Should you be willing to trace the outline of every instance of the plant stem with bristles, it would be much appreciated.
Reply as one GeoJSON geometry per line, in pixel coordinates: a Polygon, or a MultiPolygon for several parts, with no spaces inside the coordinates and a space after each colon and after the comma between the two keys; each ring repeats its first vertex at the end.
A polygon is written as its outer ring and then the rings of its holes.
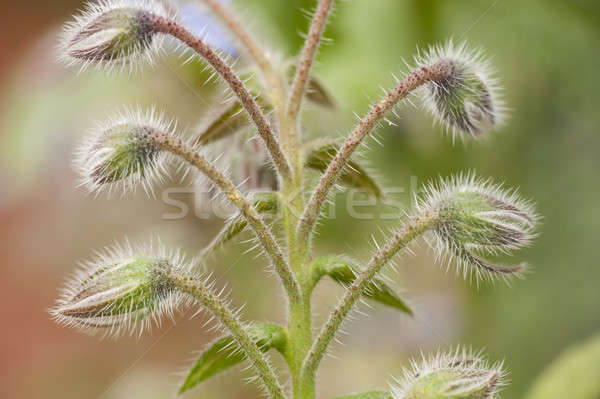
{"type": "Polygon", "coordinates": [[[170,284],[179,290],[186,293],[199,301],[201,305],[205,307],[227,328],[248,358],[252,364],[269,394],[271,398],[278,399],[285,399],[285,396],[276,377],[273,369],[266,358],[233,312],[228,307],[228,306],[213,293],[210,288],[192,276],[177,272],[170,272],[166,276],[170,284]]]}
{"type": "Polygon", "coordinates": [[[153,22],[157,31],[171,36],[178,39],[192,49],[199,55],[208,62],[230,87],[232,91],[236,94],[244,108],[257,128],[259,136],[262,138],[271,156],[277,170],[285,181],[291,176],[291,169],[286,157],[281,148],[281,147],[274,134],[271,125],[258,104],[245,85],[229,65],[208,45],[204,41],[197,37],[184,27],[171,20],[157,16],[155,16],[153,22]]]}
{"type": "Polygon", "coordinates": [[[317,50],[322,39],[324,30],[334,2],[334,0],[320,0],[313,18],[297,67],[288,102],[287,113],[290,120],[295,121],[299,112],[309,77],[311,68],[313,64],[317,50]]]}
{"type": "Polygon", "coordinates": [[[271,97],[274,103],[274,107],[277,111],[285,106],[285,95],[286,91],[281,77],[273,66],[273,64],[263,49],[257,42],[250,32],[246,29],[230,9],[219,0],[202,0],[224,23],[240,42],[262,72],[271,90],[271,97]]]}
{"type": "Polygon", "coordinates": [[[241,212],[253,229],[259,241],[262,245],[273,264],[291,301],[297,301],[300,297],[299,287],[295,277],[285,259],[271,231],[251,204],[227,177],[198,152],[175,136],[162,132],[151,132],[148,137],[159,147],[179,156],[194,166],[211,180],[241,212]]]}
{"type": "Polygon", "coordinates": [[[369,284],[380,270],[401,250],[407,246],[410,242],[431,228],[437,219],[437,213],[429,212],[413,218],[388,241],[386,245],[375,254],[365,269],[359,273],[356,279],[346,290],[344,295],[336,307],[330,314],[329,318],[321,330],[304,362],[302,373],[304,380],[310,381],[315,379],[317,369],[331,342],[339,330],[343,322],[369,284]]]}
{"type": "Polygon", "coordinates": [[[347,162],[366,136],[371,133],[379,121],[383,118],[385,113],[391,109],[401,100],[405,98],[413,91],[423,84],[429,81],[442,78],[449,74],[449,66],[442,61],[429,67],[422,67],[410,73],[406,79],[402,81],[380,101],[374,105],[368,113],[353,130],[331,162],[322,176],[317,186],[314,190],[299,222],[298,233],[299,238],[309,246],[311,234],[322,207],[331,189],[334,185],[347,162]]]}

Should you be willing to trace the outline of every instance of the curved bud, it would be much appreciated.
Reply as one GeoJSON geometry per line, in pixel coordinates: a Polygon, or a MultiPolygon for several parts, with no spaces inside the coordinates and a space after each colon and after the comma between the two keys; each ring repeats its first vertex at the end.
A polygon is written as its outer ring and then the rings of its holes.
{"type": "Polygon", "coordinates": [[[135,189],[139,183],[143,183],[145,191],[149,192],[151,184],[154,180],[160,180],[164,173],[167,156],[150,138],[150,134],[167,133],[175,129],[172,122],[167,122],[153,110],[145,113],[138,111],[126,111],[116,115],[103,123],[99,123],[84,140],[76,151],[74,163],[75,168],[81,176],[82,184],[92,192],[98,192],[104,189],[111,191],[118,186],[125,191],[135,189]]]}
{"type": "Polygon", "coordinates": [[[83,264],[83,268],[67,284],[55,308],[50,311],[56,321],[62,324],[75,327],[92,333],[101,332],[107,335],[118,336],[123,330],[135,331],[139,328],[140,333],[150,326],[150,319],[157,319],[164,313],[172,313],[180,301],[180,296],[165,277],[168,272],[185,268],[180,254],[176,252],[169,253],[160,246],[152,245],[147,248],[140,246],[134,247],[128,242],[123,246],[116,246],[98,254],[94,260],[83,264]]]}
{"type": "Polygon", "coordinates": [[[465,277],[469,271],[474,271],[477,277],[484,277],[520,275],[525,268],[524,264],[509,266],[496,264],[486,259],[485,255],[510,254],[513,250],[528,246],[536,236],[535,230],[539,219],[530,203],[521,199],[515,192],[506,191],[499,185],[477,179],[473,173],[440,181],[437,185],[432,184],[428,187],[424,196],[417,204],[418,212],[436,212],[437,219],[431,231],[433,236],[429,240],[440,256],[447,254],[457,259],[459,270],[463,269],[465,277]]]}
{"type": "Polygon", "coordinates": [[[469,350],[459,349],[449,353],[438,353],[428,358],[423,356],[421,362],[412,362],[412,370],[405,370],[403,379],[396,381],[397,385],[392,388],[392,399],[492,399],[497,398],[498,391],[504,384],[504,374],[501,363],[490,366],[480,355],[469,350]]]}
{"type": "Polygon", "coordinates": [[[480,51],[472,51],[466,48],[465,43],[455,46],[451,40],[446,45],[433,47],[423,56],[416,58],[418,67],[429,67],[433,65],[443,65],[448,72],[441,77],[430,81],[419,91],[422,95],[425,107],[433,116],[436,121],[452,131],[453,137],[458,135],[462,137],[466,134],[476,138],[481,137],[486,131],[494,128],[502,122],[504,115],[504,104],[501,98],[497,79],[493,77],[494,71],[489,63],[482,55],[480,51]]]}
{"type": "Polygon", "coordinates": [[[157,18],[173,18],[159,3],[149,0],[103,0],[96,3],[89,3],[85,9],[69,23],[64,28],[61,46],[62,53],[60,58],[69,65],[80,65],[84,68],[91,64],[111,68],[115,66],[136,66],[135,61],[144,60],[151,62],[153,56],[160,45],[154,23],[157,18]]]}

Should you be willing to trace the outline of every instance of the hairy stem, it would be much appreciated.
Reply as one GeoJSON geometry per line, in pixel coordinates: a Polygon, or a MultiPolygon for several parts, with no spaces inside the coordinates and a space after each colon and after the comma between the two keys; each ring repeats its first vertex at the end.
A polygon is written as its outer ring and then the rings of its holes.
{"type": "Polygon", "coordinates": [[[305,92],[311,68],[313,64],[317,50],[321,41],[325,27],[333,5],[334,0],[319,0],[319,2],[310,27],[297,67],[288,102],[287,111],[290,120],[295,121],[300,110],[302,99],[305,92]]]}
{"type": "Polygon", "coordinates": [[[285,88],[282,81],[282,77],[278,73],[273,66],[267,55],[248,30],[240,22],[228,7],[219,0],[201,0],[208,5],[211,9],[224,23],[243,46],[262,72],[269,86],[274,104],[275,110],[282,109],[285,105],[285,88]]]}
{"type": "Polygon", "coordinates": [[[192,49],[209,63],[216,71],[228,84],[233,92],[236,94],[244,108],[257,128],[259,134],[266,146],[280,175],[285,179],[289,178],[291,171],[289,164],[283,151],[273,132],[271,125],[258,104],[241,80],[227,63],[208,45],[185,28],[170,20],[157,16],[155,16],[153,21],[156,31],[164,33],[176,38],[192,49]]]}
{"type": "Polygon", "coordinates": [[[170,272],[167,276],[170,283],[178,289],[196,299],[205,307],[227,328],[251,362],[254,368],[272,399],[284,399],[285,397],[273,369],[264,355],[245,329],[242,323],[223,301],[222,301],[214,294],[210,288],[194,277],[178,272],[170,272]]]}
{"type": "Polygon", "coordinates": [[[422,67],[414,71],[404,80],[399,83],[393,90],[389,91],[383,99],[372,107],[368,114],[359,122],[330,163],[313,192],[309,201],[303,213],[298,229],[298,237],[309,245],[311,234],[324,202],[347,162],[366,136],[371,133],[379,121],[384,117],[385,113],[391,109],[401,100],[405,98],[414,90],[426,82],[443,78],[450,73],[450,66],[444,62],[439,62],[429,67],[422,67]]]}
{"type": "Polygon", "coordinates": [[[331,313],[328,320],[322,328],[309,353],[305,360],[302,373],[305,379],[314,380],[317,369],[327,349],[347,316],[376,274],[401,250],[413,240],[432,227],[437,218],[437,214],[431,212],[413,218],[387,242],[385,246],[374,255],[368,265],[348,288],[336,307],[331,313]]]}
{"type": "Polygon", "coordinates": [[[182,158],[194,166],[211,180],[241,212],[253,229],[256,235],[272,262],[282,282],[290,300],[298,300],[300,296],[299,286],[273,235],[256,210],[228,178],[206,159],[191,147],[178,138],[162,132],[150,132],[149,137],[156,145],[182,158]]]}

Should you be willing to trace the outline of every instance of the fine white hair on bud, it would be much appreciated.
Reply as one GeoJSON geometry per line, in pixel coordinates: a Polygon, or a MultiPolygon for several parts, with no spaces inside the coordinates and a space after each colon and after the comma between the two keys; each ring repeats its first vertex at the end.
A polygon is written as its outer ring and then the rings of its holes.
{"type": "Polygon", "coordinates": [[[445,65],[446,74],[430,81],[420,89],[419,93],[422,97],[425,109],[433,116],[434,120],[451,132],[454,139],[457,135],[463,139],[465,135],[475,138],[481,137],[486,131],[494,129],[502,123],[505,116],[505,107],[501,95],[501,90],[493,67],[480,50],[472,50],[467,48],[465,43],[456,46],[451,40],[444,45],[433,46],[423,55],[416,56],[415,60],[418,67],[430,67],[434,65],[445,65]]]}
{"type": "Polygon", "coordinates": [[[458,266],[458,272],[462,271],[465,278],[470,273],[478,279],[500,277],[505,278],[522,275],[527,264],[500,265],[485,258],[501,254],[511,254],[513,250],[528,246],[537,235],[536,230],[539,219],[531,203],[520,198],[515,190],[505,190],[501,185],[477,178],[474,173],[452,177],[429,185],[425,190],[425,194],[417,201],[417,212],[432,212],[436,214],[436,221],[426,238],[441,259],[446,256],[450,259],[455,259],[458,266]]]}
{"type": "Polygon", "coordinates": [[[88,3],[79,15],[75,16],[73,21],[65,25],[62,35],[60,47],[60,60],[68,65],[76,65],[84,69],[91,65],[110,70],[116,67],[124,68],[128,66],[132,70],[140,65],[140,61],[153,62],[153,58],[160,48],[162,36],[157,34],[153,22],[158,18],[166,18],[175,20],[173,13],[157,1],[149,0],[101,0],[94,3],[88,3]]]}
{"type": "Polygon", "coordinates": [[[67,282],[54,308],[50,310],[51,315],[58,323],[77,328],[86,332],[116,337],[125,332],[140,334],[151,327],[152,321],[159,322],[163,314],[172,315],[184,297],[173,288],[166,277],[166,273],[183,270],[189,270],[189,265],[185,263],[183,257],[179,251],[165,249],[156,239],[148,245],[132,245],[127,239],[123,245],[118,244],[96,253],[92,260],[81,264],[81,268],[67,282]]]}
{"type": "Polygon", "coordinates": [[[174,134],[176,127],[174,121],[166,121],[163,115],[152,108],[147,111],[143,111],[138,108],[118,112],[103,122],[98,122],[81,143],[75,152],[74,166],[81,179],[81,184],[94,194],[104,190],[110,193],[115,189],[119,189],[123,192],[134,190],[141,183],[147,194],[151,192],[153,182],[162,180],[166,173],[166,165],[169,158],[167,153],[156,146],[150,138],[150,134],[174,134]]]}
{"type": "Polygon", "coordinates": [[[397,379],[392,387],[392,399],[493,399],[498,398],[498,393],[504,385],[505,374],[501,363],[490,365],[480,354],[469,349],[459,348],[449,352],[441,352],[428,356],[422,355],[420,360],[413,360],[411,368],[405,370],[403,378],[397,379]]]}

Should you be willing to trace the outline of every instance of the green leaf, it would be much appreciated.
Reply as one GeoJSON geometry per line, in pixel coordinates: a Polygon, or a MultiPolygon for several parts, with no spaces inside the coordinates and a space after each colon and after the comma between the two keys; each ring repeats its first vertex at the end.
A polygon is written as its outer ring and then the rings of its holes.
{"type": "MultiPolygon", "coordinates": [[[[307,88],[305,97],[310,101],[318,105],[322,106],[326,108],[335,108],[336,106],[335,102],[332,96],[319,79],[314,76],[310,76],[307,84],[307,88]]],[[[294,77],[296,69],[296,65],[292,65],[288,70],[288,76],[291,82],[294,77]]]]}
{"type": "Polygon", "coordinates": [[[368,391],[370,392],[359,393],[361,394],[350,395],[333,398],[336,399],[392,399],[392,397],[391,393],[383,391],[368,391]]]}
{"type": "Polygon", "coordinates": [[[557,357],[543,373],[537,378],[525,399],[600,399],[600,334],[588,340],[575,345],[569,348],[557,357]]]}
{"type": "MultiPolygon", "coordinates": [[[[368,171],[355,160],[349,160],[340,175],[341,182],[348,186],[358,188],[364,189],[369,193],[379,199],[383,196],[382,190],[376,181],[368,172],[368,171]]],[[[323,172],[324,172],[339,150],[339,145],[331,140],[316,140],[305,147],[305,166],[323,172]]]]}
{"type": "MultiPolygon", "coordinates": [[[[207,347],[193,365],[179,390],[179,395],[195,387],[202,382],[239,364],[245,360],[246,356],[240,349],[234,338],[230,334],[220,338],[207,347]]],[[[266,352],[273,348],[283,353],[287,344],[287,334],[284,328],[278,324],[270,323],[257,323],[248,327],[248,332],[262,351],[266,352]]]]}
{"type": "Polygon", "coordinates": [[[319,79],[313,76],[311,76],[308,82],[306,96],[308,100],[318,105],[322,106],[326,108],[335,108],[336,106],[332,96],[319,79]]]}
{"type": "MultiPolygon", "coordinates": [[[[246,220],[243,216],[240,215],[235,218],[226,224],[224,228],[217,235],[209,245],[202,250],[202,257],[205,258],[213,254],[216,250],[229,242],[239,234],[244,231],[248,224],[246,220]]],[[[273,214],[277,212],[279,203],[277,194],[273,192],[255,194],[255,198],[254,205],[259,214],[265,214],[269,213],[273,214]]]]}
{"type": "MultiPolygon", "coordinates": [[[[322,277],[326,275],[330,277],[335,281],[345,286],[350,285],[356,278],[356,276],[361,270],[350,261],[344,258],[336,256],[328,256],[315,259],[312,266],[313,281],[315,285],[322,277]]],[[[367,287],[364,296],[371,299],[399,310],[413,316],[412,311],[404,301],[381,279],[376,277],[367,287]]]]}
{"type": "Polygon", "coordinates": [[[229,105],[218,113],[216,117],[208,123],[208,125],[204,128],[195,141],[195,144],[204,145],[213,142],[231,135],[247,125],[248,123],[248,118],[242,107],[241,103],[236,101],[229,105]]]}
{"type": "MultiPolygon", "coordinates": [[[[217,141],[238,132],[241,129],[249,125],[249,121],[247,114],[242,105],[239,101],[235,101],[218,111],[216,116],[202,129],[195,141],[195,144],[204,145],[217,141]]],[[[271,110],[271,106],[265,102],[261,96],[255,95],[256,100],[261,107],[267,111],[271,110]]]]}

